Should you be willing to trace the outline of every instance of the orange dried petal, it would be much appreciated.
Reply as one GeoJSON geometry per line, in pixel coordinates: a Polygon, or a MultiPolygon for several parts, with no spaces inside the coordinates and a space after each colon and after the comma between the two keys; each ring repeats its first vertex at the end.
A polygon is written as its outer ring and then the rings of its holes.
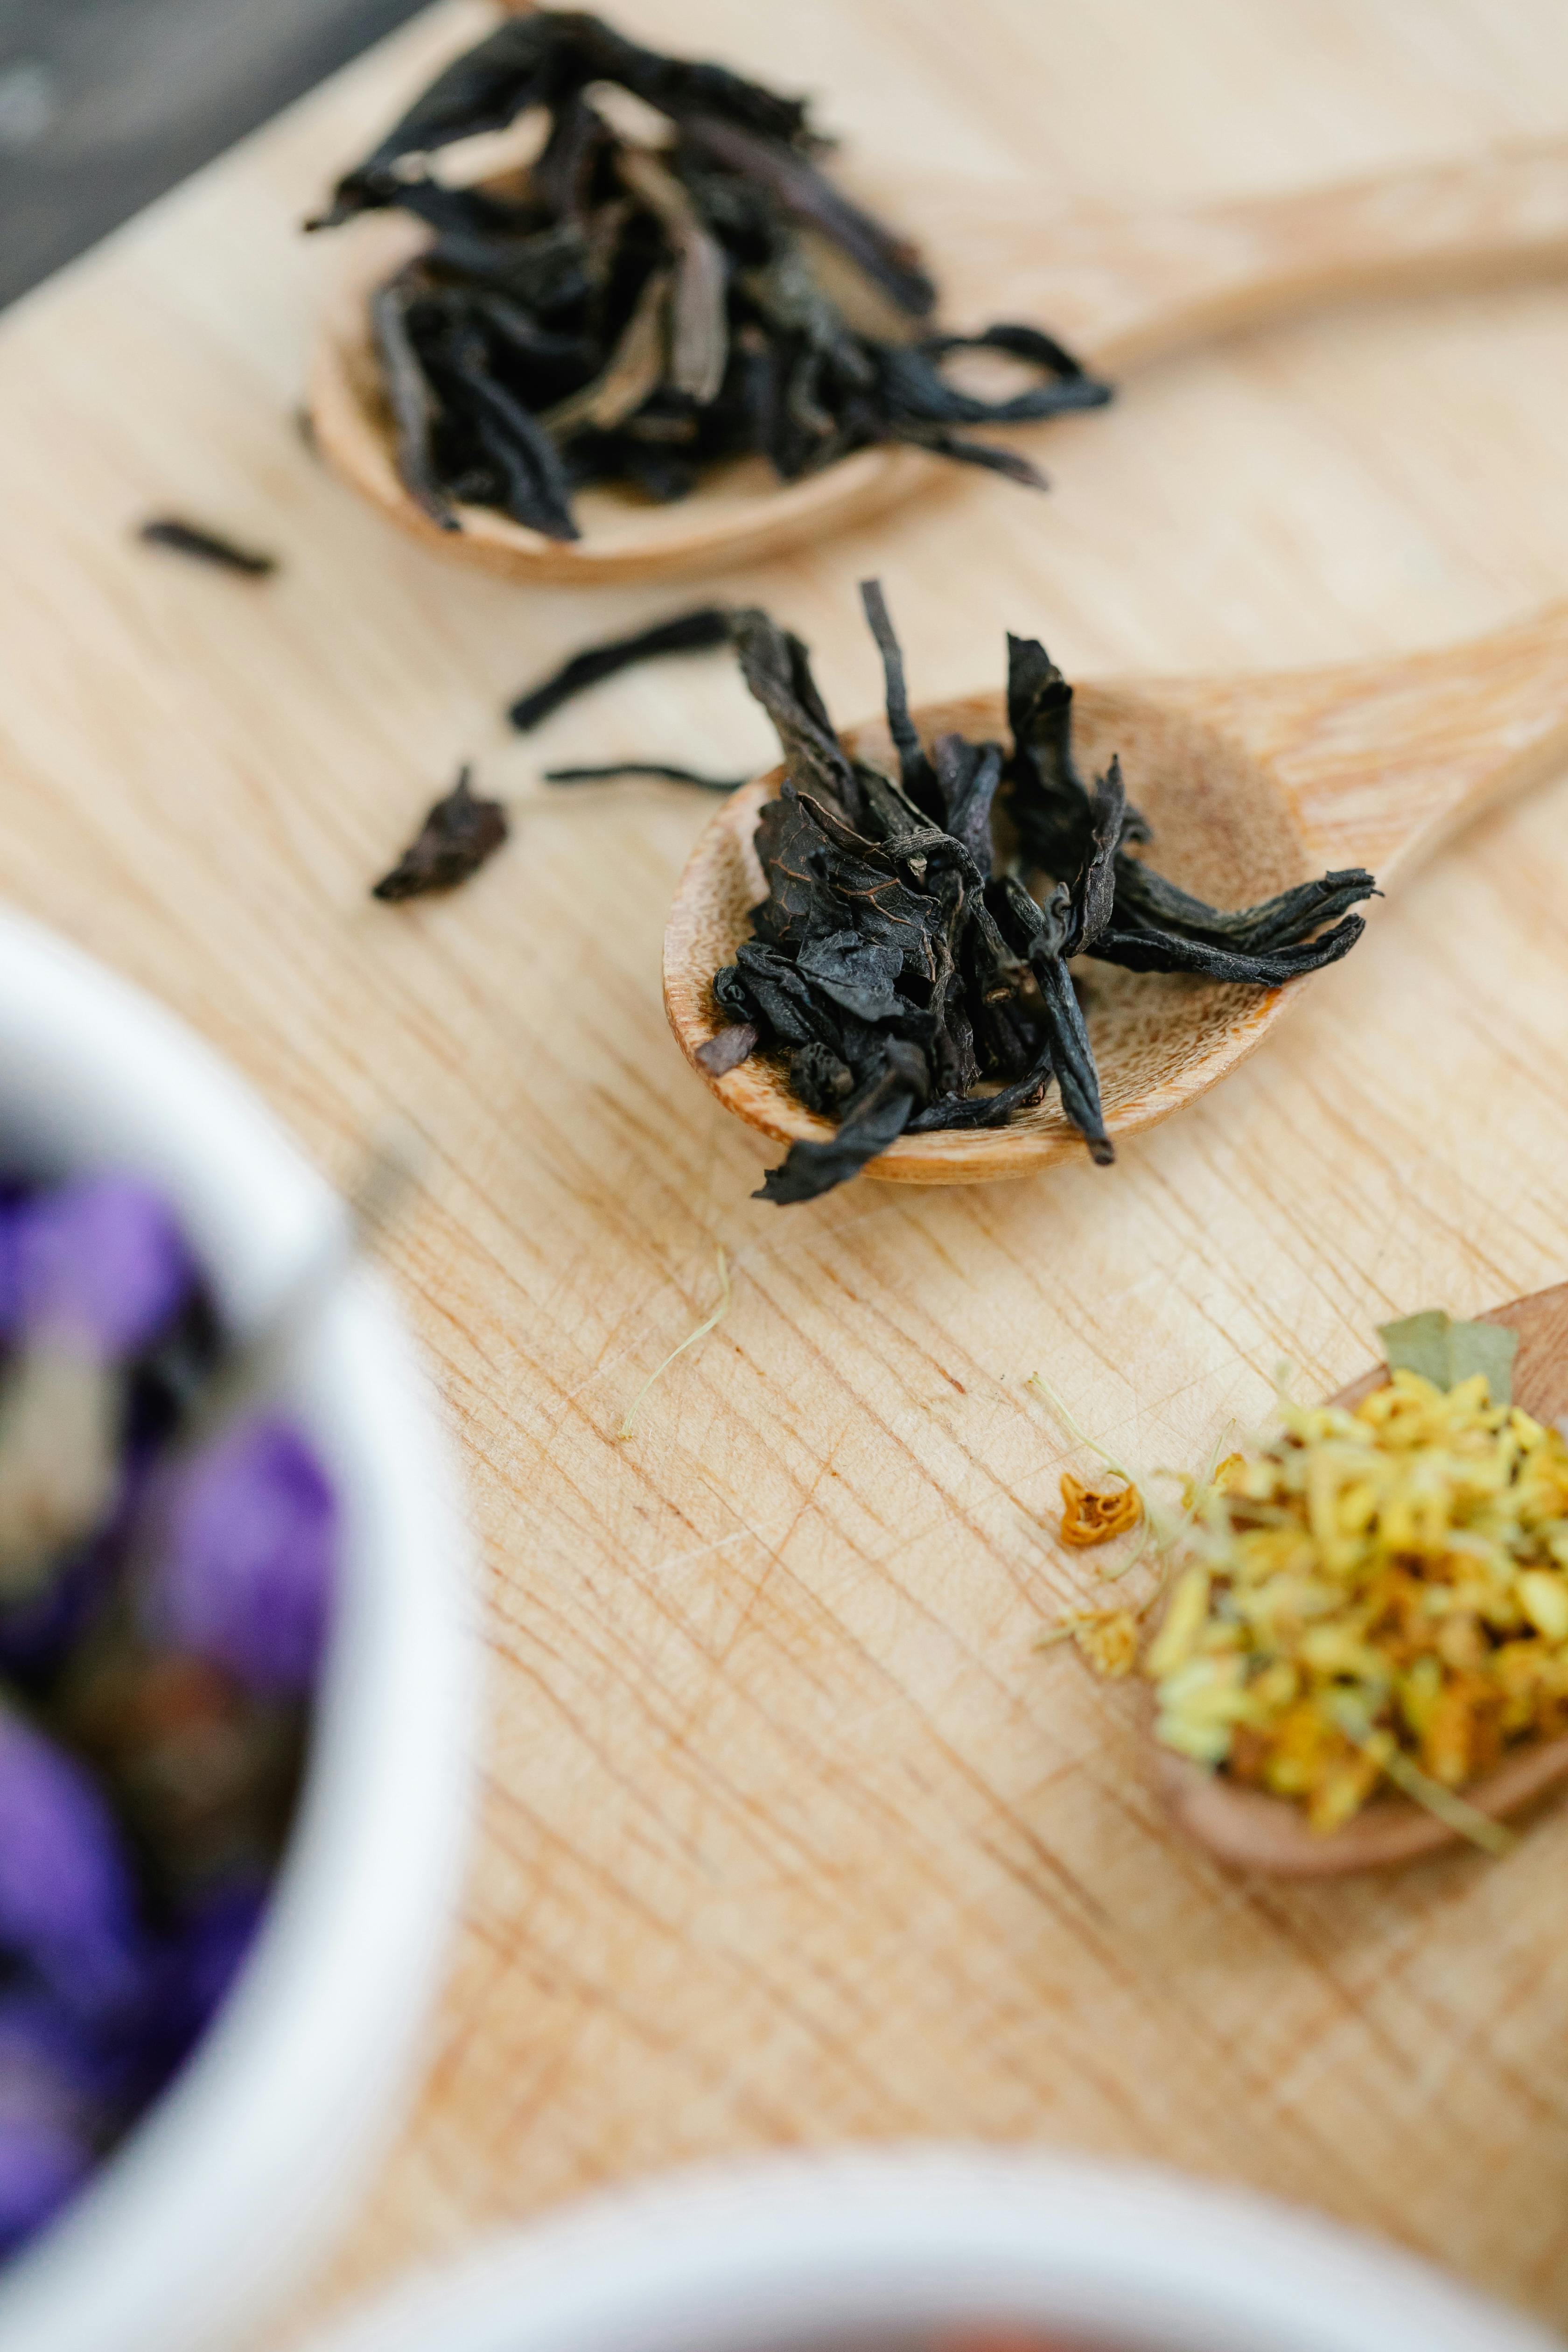
{"type": "Polygon", "coordinates": [[[1063,1512],[1060,1533],[1062,1541],[1072,1548],[1083,1548],[1103,1543],[1132,1528],[1142,1516],[1142,1502],[1137,1488],[1130,1484],[1113,1494],[1090,1489],[1070,1473],[1064,1473],[1060,1481],[1063,1512]]]}

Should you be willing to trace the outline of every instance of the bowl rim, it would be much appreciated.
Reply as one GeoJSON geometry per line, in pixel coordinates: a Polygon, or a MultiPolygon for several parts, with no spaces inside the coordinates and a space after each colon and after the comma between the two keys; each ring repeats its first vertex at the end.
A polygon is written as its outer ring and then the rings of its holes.
{"type": "MultiPolygon", "coordinates": [[[[389,1290],[361,1266],[347,1276],[302,1345],[289,1384],[310,1419],[346,1507],[345,1586],[318,1705],[301,1806],[259,1940],[224,2009],[180,2074],[68,2208],[0,2277],[0,2338],[41,2352],[184,2352],[282,2298],[349,2209],[408,2088],[422,2022],[434,1997],[466,1860],[479,1666],[469,1540],[443,1412],[389,1290]]],[[[22,1165],[128,1165],[164,1188],[179,1211],[226,1314],[244,1326],[342,1223],[342,1207],[253,1090],[205,1042],[151,998],[26,918],[0,910],[0,1101],[26,1139],[22,1165]]]]}
{"type": "Polygon", "coordinates": [[[309,2352],[780,2352],[786,2347],[844,2347],[847,2335],[917,2345],[932,2327],[986,2323],[1064,2331],[1077,2346],[1153,2352],[1562,2352],[1556,2336],[1402,2248],[1263,2196],[1142,2166],[1016,2147],[925,2143],[788,2155],[682,2170],[641,2186],[604,2191],[395,2290],[386,2301],[308,2342],[309,2352]]]}

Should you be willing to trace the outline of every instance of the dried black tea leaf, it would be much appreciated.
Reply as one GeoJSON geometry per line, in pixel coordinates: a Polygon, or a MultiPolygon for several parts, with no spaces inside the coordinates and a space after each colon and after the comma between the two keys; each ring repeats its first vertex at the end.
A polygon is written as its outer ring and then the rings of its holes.
{"type": "Polygon", "coordinates": [[[912,1114],[923,1104],[929,1086],[928,1066],[918,1049],[892,1037],[887,1043],[878,1066],[842,1106],[838,1130],[829,1141],[796,1141],[779,1168],[769,1171],[756,1196],[784,1206],[815,1198],[859,1173],[867,1163],[889,1147],[907,1128],[912,1114]]]}
{"type": "Polygon", "coordinates": [[[1070,688],[1037,642],[1008,639],[1008,746],[952,734],[924,743],[910,717],[902,657],[878,583],[861,592],[884,667],[893,773],[846,751],[817,694],[805,646],[759,610],[736,613],[731,625],[748,685],[773,720],[784,753],[784,782],[760,814],[753,844],[768,888],[751,914],[751,936],[712,982],[722,1025],[697,1057],[710,1076],[721,1076],[758,1050],[776,1055],[805,1107],[836,1124],[830,1139],[796,1141],[757,1196],[783,1204],[813,1198],[856,1174],[904,1133],[999,1125],[1042,1102],[1052,1085],[1096,1163],[1113,1160],[1075,958],[1272,987],[1343,955],[1363,928],[1349,908],[1374,893],[1364,871],[1332,872],[1248,909],[1216,910],[1162,878],[1134,852],[1151,840],[1149,824],[1128,802],[1119,759],[1086,785],[1073,760],[1070,688]]]}
{"type": "Polygon", "coordinates": [[[697,1059],[710,1077],[721,1077],[747,1059],[758,1044],[758,1030],[752,1023],[737,1023],[727,1026],[697,1050],[697,1059]]]}
{"type": "Polygon", "coordinates": [[[571,766],[544,771],[544,782],[554,784],[573,784],[589,782],[613,781],[626,778],[647,778],[674,782],[725,796],[739,789],[746,778],[716,778],[681,766],[652,761],[625,761],[594,766],[571,766]]]}
{"type": "Polygon", "coordinates": [[[437,478],[433,447],[438,408],[436,394],[416,352],[407,325],[409,289],[405,273],[377,290],[371,299],[372,331],[383,368],[384,381],[395,430],[399,476],[413,499],[442,530],[458,530],[458,518],[437,478]]]}
{"type": "Polygon", "coordinates": [[[372,300],[372,324],[404,487],[443,530],[461,529],[463,505],[489,506],[557,541],[574,537],[573,495],[584,486],[612,481],[656,502],[684,499],[713,464],[760,454],[782,480],[795,480],[868,445],[908,442],[1038,488],[1045,478],[1021,453],[971,436],[967,427],[1015,425],[1104,404],[1111,394],[1050,334],[1007,321],[969,337],[923,331],[938,296],[913,245],[848,198],[825,173],[806,107],[718,67],[658,55],[583,12],[539,9],[504,26],[444,71],[374,151],[339,183],[330,207],[308,226],[328,228],[369,209],[398,207],[424,224],[429,242],[372,300]],[[535,111],[546,117],[543,142],[531,170],[489,187],[450,186],[434,175],[431,159],[453,142],[503,128],[535,111]],[[1011,396],[986,401],[955,384],[945,365],[956,352],[1003,352],[1038,378],[1011,396]],[[598,101],[606,84],[630,91],[668,126],[664,143],[623,132],[598,101]]]}
{"type": "Polygon", "coordinates": [[[732,616],[728,607],[705,606],[666,619],[627,637],[607,641],[584,649],[514,701],[509,711],[510,724],[520,731],[531,731],[562,706],[593,686],[651,658],[715,648],[731,643],[732,616]]]}
{"type": "Polygon", "coordinates": [[[452,888],[473,875],[507,839],[510,826],[502,804],[475,796],[471,790],[471,768],[464,765],[451,792],[433,804],[417,834],[395,867],[374,887],[372,896],[384,902],[398,902],[420,895],[452,888]]]}
{"type": "Polygon", "coordinates": [[[176,518],[158,518],[141,524],[137,535],[144,543],[166,549],[233,573],[254,579],[269,577],[279,568],[277,557],[242,547],[217,532],[176,518]]]}

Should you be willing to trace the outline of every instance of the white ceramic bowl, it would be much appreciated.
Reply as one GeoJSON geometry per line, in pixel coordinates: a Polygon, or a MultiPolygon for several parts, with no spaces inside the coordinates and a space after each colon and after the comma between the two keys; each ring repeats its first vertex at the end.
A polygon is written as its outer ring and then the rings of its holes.
{"type": "MultiPolygon", "coordinates": [[[[437,1402],[387,1293],[368,1271],[355,1270],[301,1348],[288,1385],[346,1505],[344,1584],[300,1812],[261,1939],[212,2031],[171,2089],[54,2228],[0,2276],[0,2345],[18,2352],[182,2352],[234,2336],[298,2280],[357,2193],[406,2091],[460,1885],[478,1686],[467,1534],[437,1402]]],[[[153,1003],[46,932],[0,915],[0,1166],[51,1172],[85,1166],[127,1167],[159,1183],[179,1209],[225,1310],[241,1325],[273,1301],[324,1241],[342,1210],[259,1102],[210,1051],[153,1003]]]]}
{"type": "Polygon", "coordinates": [[[406,2285],[386,2304],[311,2346],[310,2352],[787,2352],[921,2351],[945,2326],[994,2322],[1114,2352],[1563,2352],[1557,2337],[1398,2250],[1268,2200],[1151,2170],[1023,2151],[936,2147],[783,2158],[683,2174],[643,2188],[600,2196],[499,2243],[459,2267],[406,2285]]]}

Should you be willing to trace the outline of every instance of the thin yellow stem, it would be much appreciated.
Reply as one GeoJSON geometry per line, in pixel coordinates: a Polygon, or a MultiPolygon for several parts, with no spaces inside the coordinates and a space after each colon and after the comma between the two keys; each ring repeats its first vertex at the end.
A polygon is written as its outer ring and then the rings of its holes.
{"type": "Polygon", "coordinates": [[[721,1289],[720,1301],[714,1311],[668,1354],[648,1376],[638,1391],[616,1433],[616,1442],[625,1441],[631,1433],[635,1418],[648,1392],[678,1358],[697,1345],[715,1328],[728,1312],[732,1296],[728,1261],[723,1247],[717,1249],[717,1263],[721,1289]]]}

